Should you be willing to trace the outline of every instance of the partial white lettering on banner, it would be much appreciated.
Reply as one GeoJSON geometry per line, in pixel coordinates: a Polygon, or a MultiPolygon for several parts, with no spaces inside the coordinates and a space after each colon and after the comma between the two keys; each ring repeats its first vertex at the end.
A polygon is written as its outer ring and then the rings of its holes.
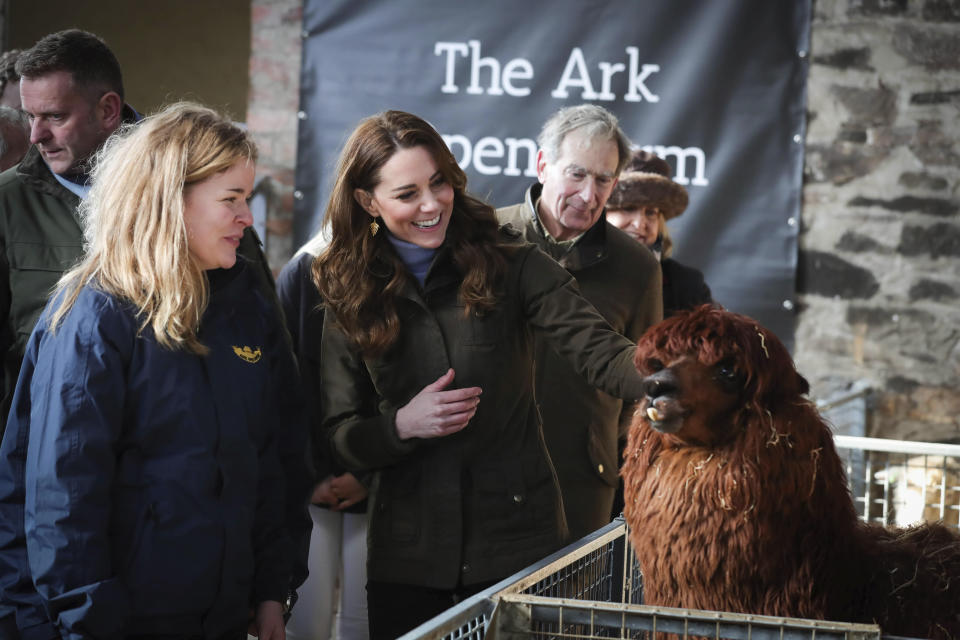
{"type": "MultiPolygon", "coordinates": [[[[530,86],[519,86],[518,82],[531,80],[535,77],[532,63],[524,58],[514,58],[501,67],[501,62],[492,56],[482,57],[480,40],[470,40],[466,42],[436,42],[434,46],[434,56],[445,56],[444,81],[440,88],[442,93],[457,94],[461,89],[457,81],[457,57],[469,57],[470,79],[465,92],[472,95],[508,95],[516,97],[528,96],[531,91],[530,86]],[[481,75],[489,76],[489,84],[485,87],[481,85],[481,75]]],[[[556,88],[550,93],[553,98],[564,99],[569,97],[571,88],[580,88],[580,100],[614,101],[618,96],[611,90],[615,74],[627,72],[627,88],[622,100],[629,102],[647,101],[652,103],[659,102],[660,98],[646,84],[650,76],[660,71],[660,66],[655,64],[640,64],[639,48],[631,46],[625,49],[628,56],[628,63],[601,61],[597,64],[599,71],[599,93],[596,89],[582,50],[578,47],[573,47],[556,88]]]]}
{"type": "MultiPolygon", "coordinates": [[[[465,42],[439,41],[434,43],[434,55],[444,57],[444,79],[440,89],[443,94],[458,94],[461,89],[460,81],[464,79],[462,66],[458,71],[458,61],[465,58],[469,64],[469,83],[464,90],[466,94],[522,97],[530,94],[531,88],[523,83],[534,79],[534,67],[526,58],[515,58],[502,65],[495,57],[482,55],[481,42],[477,39],[465,42]]],[[[616,75],[626,73],[625,91],[622,96],[623,101],[657,103],[661,99],[647,84],[653,75],[661,72],[658,64],[641,64],[639,47],[627,46],[627,62],[597,62],[598,75],[593,76],[581,47],[573,47],[557,85],[550,95],[558,99],[567,99],[579,89],[579,99],[594,101],[615,101],[617,97],[613,90],[616,75]]],[[[461,133],[442,135],[463,170],[471,168],[481,175],[490,176],[494,175],[536,177],[537,144],[533,139],[524,138],[484,136],[474,141],[461,133]]],[[[701,148],[657,145],[648,145],[643,148],[665,159],[673,158],[676,168],[675,181],[681,185],[708,186],[705,154],[701,148]]]]}
{"type": "Polygon", "coordinates": [[[481,175],[496,175],[536,177],[536,162],[537,144],[533,139],[508,137],[503,140],[490,136],[483,137],[474,144],[463,134],[443,134],[442,137],[453,154],[461,168],[465,169],[472,166],[481,175]],[[520,164],[522,160],[526,161],[525,166],[520,164]]]}
{"type": "MultiPolygon", "coordinates": [[[[602,61],[598,63],[601,75],[600,80],[600,92],[596,92],[582,51],[579,47],[575,47],[572,51],[556,88],[551,93],[551,97],[565,99],[569,97],[569,90],[572,86],[581,88],[580,99],[587,100],[614,101],[616,96],[611,90],[612,79],[615,74],[622,72],[627,68],[625,64],[602,61]]],[[[645,82],[651,75],[660,71],[659,65],[651,64],[639,65],[639,51],[637,47],[625,47],[629,59],[628,88],[622,99],[629,102],[637,102],[644,100],[651,102],[658,102],[660,98],[647,87],[645,82]]]]}
{"type": "MultiPolygon", "coordinates": [[[[572,86],[581,88],[580,99],[587,100],[614,101],[617,96],[611,91],[612,79],[615,74],[622,72],[627,68],[625,64],[602,61],[597,64],[600,71],[600,92],[595,91],[582,50],[576,46],[571,52],[557,87],[551,93],[551,97],[565,99],[569,97],[569,90],[572,86]]],[[[643,100],[650,102],[658,102],[660,98],[647,87],[645,82],[651,75],[660,71],[659,65],[651,64],[639,65],[639,51],[637,47],[626,47],[629,59],[628,88],[622,99],[629,102],[637,102],[643,100]]]]}
{"type": "MultiPolygon", "coordinates": [[[[599,95],[594,91],[582,52],[579,47],[575,47],[568,59],[557,88],[550,93],[552,97],[563,99],[569,97],[568,87],[580,87],[582,91],[580,97],[585,100],[594,100],[599,99],[599,95]],[[573,77],[576,71],[577,76],[573,77]]],[[[611,74],[604,74],[604,82],[609,81],[611,74]]],[[[605,93],[610,88],[605,86],[605,93]]]]}
{"type": "Polygon", "coordinates": [[[445,80],[441,88],[442,93],[459,93],[459,88],[455,81],[456,69],[456,55],[467,56],[469,50],[470,60],[470,83],[466,90],[468,94],[483,94],[484,90],[480,84],[481,69],[489,69],[490,83],[486,93],[490,95],[501,95],[506,94],[517,97],[530,95],[530,87],[515,87],[515,82],[521,80],[531,80],[534,76],[533,65],[525,58],[514,58],[501,68],[500,62],[492,57],[481,57],[480,41],[471,39],[467,44],[456,42],[435,42],[434,55],[446,55],[445,80]]]}
{"type": "Polygon", "coordinates": [[[675,159],[676,172],[673,180],[682,185],[706,186],[710,183],[705,174],[706,168],[705,152],[698,147],[683,148],[676,146],[646,145],[639,148],[653,153],[666,160],[671,157],[675,159]],[[689,160],[693,160],[693,178],[687,178],[687,171],[690,167],[689,160]]]}
{"type": "MultiPolygon", "coordinates": [[[[536,177],[536,156],[538,148],[534,139],[506,137],[502,140],[492,136],[484,136],[474,143],[464,134],[441,134],[462,169],[472,168],[481,175],[495,175],[536,177]]],[[[704,151],[698,147],[687,147],[656,145],[645,145],[640,148],[654,153],[665,160],[673,159],[676,170],[673,178],[678,184],[696,186],[706,186],[710,183],[706,176],[706,160],[704,151]]]]}
{"type": "Polygon", "coordinates": [[[637,47],[625,47],[629,57],[628,90],[623,99],[629,102],[639,102],[642,98],[649,102],[658,102],[660,98],[646,87],[645,82],[649,76],[660,71],[659,65],[651,64],[643,64],[638,73],[639,59],[639,51],[637,47]]]}

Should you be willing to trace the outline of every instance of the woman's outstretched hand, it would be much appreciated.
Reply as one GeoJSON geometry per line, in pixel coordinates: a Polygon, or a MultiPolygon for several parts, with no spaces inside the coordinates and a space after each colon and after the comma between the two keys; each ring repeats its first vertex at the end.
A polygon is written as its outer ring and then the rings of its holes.
{"type": "Polygon", "coordinates": [[[407,404],[398,410],[396,416],[396,427],[399,438],[403,440],[415,437],[424,438],[442,437],[456,432],[464,428],[475,413],[482,389],[479,387],[445,390],[453,381],[456,372],[451,368],[434,382],[426,386],[407,404]]]}

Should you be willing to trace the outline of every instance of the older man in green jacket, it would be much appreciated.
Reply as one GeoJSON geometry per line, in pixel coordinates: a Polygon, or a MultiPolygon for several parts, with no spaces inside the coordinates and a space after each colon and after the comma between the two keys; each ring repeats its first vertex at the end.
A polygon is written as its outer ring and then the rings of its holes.
{"type": "MultiPolygon", "coordinates": [[[[528,189],[524,202],[496,211],[501,223],[509,223],[568,270],[576,279],[581,291],[616,331],[635,342],[649,326],[662,319],[661,276],[654,254],[605,221],[604,207],[621,171],[630,157],[630,144],[612,113],[592,104],[561,109],[546,122],[538,139],[537,169],[539,182],[528,189]]],[[[567,522],[573,539],[581,538],[609,522],[618,479],[622,401],[590,386],[543,340],[536,342],[536,391],[547,447],[558,474],[567,522]]]]}

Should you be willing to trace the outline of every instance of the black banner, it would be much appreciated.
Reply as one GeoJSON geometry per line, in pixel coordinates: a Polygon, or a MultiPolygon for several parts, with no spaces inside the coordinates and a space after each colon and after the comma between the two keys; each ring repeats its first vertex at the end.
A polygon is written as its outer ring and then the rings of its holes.
{"type": "Polygon", "coordinates": [[[753,316],[792,345],[794,288],[801,193],[810,15],[810,0],[774,2],[767,0],[560,0],[522,2],[497,0],[466,4],[439,0],[305,0],[295,234],[301,244],[319,228],[336,159],[345,139],[360,119],[384,109],[403,109],[426,118],[441,132],[469,178],[469,190],[497,207],[518,202],[535,177],[536,138],[543,122],[560,107],[591,101],[615,112],[635,146],[650,149],[667,160],[691,197],[685,215],[670,222],[677,260],[703,270],[717,300],[729,309],[753,316]]]}

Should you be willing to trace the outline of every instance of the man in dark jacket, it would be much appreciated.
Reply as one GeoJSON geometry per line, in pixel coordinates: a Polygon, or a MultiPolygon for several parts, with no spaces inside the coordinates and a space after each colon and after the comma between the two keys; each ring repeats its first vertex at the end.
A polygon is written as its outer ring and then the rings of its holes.
{"type": "MultiPolygon", "coordinates": [[[[539,183],[529,187],[524,202],[497,211],[501,223],[510,223],[574,275],[584,296],[617,331],[635,342],[648,327],[662,319],[661,276],[658,264],[651,252],[605,221],[604,207],[630,154],[630,144],[613,114],[594,104],[561,109],[546,122],[538,139],[537,171],[539,183]]],[[[542,417],[547,447],[557,472],[571,537],[577,540],[609,522],[619,469],[618,442],[623,402],[588,385],[551,347],[541,340],[536,341],[536,398],[542,417]]]]}
{"type": "MultiPolygon", "coordinates": [[[[77,208],[89,190],[90,160],[120,125],[140,118],[125,102],[121,70],[115,55],[97,35],[72,28],[43,37],[17,60],[23,110],[31,121],[30,148],[21,163],[0,174],[0,353],[3,359],[0,412],[0,438],[5,430],[7,415],[29,337],[57,280],[82,256],[82,228],[77,208]]],[[[310,525],[304,498],[311,482],[304,457],[305,444],[297,434],[283,432],[279,451],[287,473],[287,527],[299,554],[291,584],[295,587],[303,581],[310,525]],[[298,494],[305,493],[301,506],[298,494]]],[[[14,575],[29,575],[18,568],[0,566],[0,637],[45,640],[56,635],[29,584],[8,584],[14,575]]],[[[258,286],[273,300],[279,313],[272,277],[255,234],[248,227],[237,252],[254,262],[258,286]]],[[[0,506],[22,511],[23,481],[22,477],[0,477],[0,506]]],[[[22,519],[0,522],[0,550],[23,544],[22,519]]],[[[25,454],[26,434],[16,435],[24,441],[2,447],[11,457],[11,468],[16,468],[25,454]]]]}
{"type": "Polygon", "coordinates": [[[47,36],[18,58],[23,108],[31,123],[30,147],[21,163],[0,175],[0,351],[3,357],[3,400],[0,420],[4,425],[27,340],[55,282],[82,254],[82,234],[77,208],[89,188],[86,184],[90,158],[123,122],[136,119],[136,113],[124,103],[120,66],[108,46],[92,34],[72,29],[47,36]]]}
{"type": "MultiPolygon", "coordinates": [[[[75,29],[48,35],[17,59],[17,70],[20,75],[22,107],[30,122],[30,147],[21,163],[0,174],[0,352],[3,358],[0,433],[5,430],[7,415],[28,339],[50,293],[60,276],[82,256],[82,233],[77,208],[88,189],[89,159],[124,120],[133,121],[138,116],[124,102],[120,66],[110,49],[96,36],[75,29]]],[[[19,609],[17,625],[23,638],[43,638],[56,636],[42,609],[36,606],[31,584],[7,584],[17,572],[11,567],[3,567],[5,578],[0,586],[0,630],[15,638],[14,610],[19,609]]],[[[0,533],[0,548],[22,544],[21,534],[11,521],[0,533]]],[[[16,503],[21,478],[0,489],[0,501],[16,503]]]]}

